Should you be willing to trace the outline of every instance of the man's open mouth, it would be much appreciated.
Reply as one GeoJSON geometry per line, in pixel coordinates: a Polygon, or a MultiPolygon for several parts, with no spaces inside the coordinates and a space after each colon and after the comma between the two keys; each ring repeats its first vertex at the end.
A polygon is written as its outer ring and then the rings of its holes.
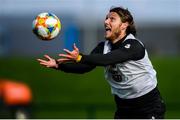
{"type": "Polygon", "coordinates": [[[105,29],[105,31],[111,31],[111,28],[106,26],[105,29]]]}

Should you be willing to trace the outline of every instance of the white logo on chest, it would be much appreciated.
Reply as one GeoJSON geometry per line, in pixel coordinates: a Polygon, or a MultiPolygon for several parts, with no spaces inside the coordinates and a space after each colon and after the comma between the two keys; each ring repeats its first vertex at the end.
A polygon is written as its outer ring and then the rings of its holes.
{"type": "Polygon", "coordinates": [[[128,49],[129,49],[131,45],[130,44],[126,44],[124,47],[128,49]]]}

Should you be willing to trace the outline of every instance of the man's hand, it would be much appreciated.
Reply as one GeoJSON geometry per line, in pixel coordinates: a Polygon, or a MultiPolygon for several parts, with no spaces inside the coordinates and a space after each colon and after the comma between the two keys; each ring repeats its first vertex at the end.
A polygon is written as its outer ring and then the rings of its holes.
{"type": "Polygon", "coordinates": [[[38,60],[40,64],[49,68],[58,68],[58,63],[57,65],[56,60],[47,55],[45,55],[43,56],[49,60],[37,59],[37,62],[38,60]]]}
{"type": "Polygon", "coordinates": [[[63,50],[68,54],[59,54],[60,57],[64,57],[57,60],[57,61],[61,63],[61,62],[72,61],[77,61],[79,54],[79,50],[76,46],[74,43],[73,48],[75,50],[71,51],[70,51],[66,49],[63,50]]]}

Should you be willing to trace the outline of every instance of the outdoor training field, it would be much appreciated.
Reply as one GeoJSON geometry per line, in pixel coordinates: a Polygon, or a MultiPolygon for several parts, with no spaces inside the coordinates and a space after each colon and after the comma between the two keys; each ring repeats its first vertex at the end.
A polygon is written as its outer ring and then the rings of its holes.
{"type": "MultiPolygon", "coordinates": [[[[104,78],[103,70],[102,66],[97,68],[91,72],[81,75],[66,73],[50,69],[45,68],[39,65],[35,58],[0,58],[0,79],[4,78],[12,80],[19,81],[23,82],[27,84],[31,87],[33,94],[33,102],[32,106],[33,118],[96,118],[112,118],[115,110],[115,105],[111,93],[110,88],[108,84],[104,78]]],[[[167,111],[166,118],[180,118],[180,58],[161,58],[153,57],[151,59],[155,69],[157,70],[157,73],[159,88],[167,106],[167,111]]]]}

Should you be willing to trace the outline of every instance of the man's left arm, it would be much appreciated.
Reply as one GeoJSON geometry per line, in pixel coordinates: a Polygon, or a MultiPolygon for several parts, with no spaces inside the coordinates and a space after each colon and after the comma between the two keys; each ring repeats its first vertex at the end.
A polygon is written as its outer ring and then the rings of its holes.
{"type": "Polygon", "coordinates": [[[137,40],[133,40],[129,39],[130,40],[127,40],[123,43],[122,44],[119,48],[112,51],[106,54],[97,54],[85,55],[81,55],[81,60],[79,60],[80,63],[96,65],[97,66],[105,66],[113,64],[120,63],[130,60],[138,60],[143,58],[145,54],[145,49],[143,45],[138,41],[137,40]]]}

